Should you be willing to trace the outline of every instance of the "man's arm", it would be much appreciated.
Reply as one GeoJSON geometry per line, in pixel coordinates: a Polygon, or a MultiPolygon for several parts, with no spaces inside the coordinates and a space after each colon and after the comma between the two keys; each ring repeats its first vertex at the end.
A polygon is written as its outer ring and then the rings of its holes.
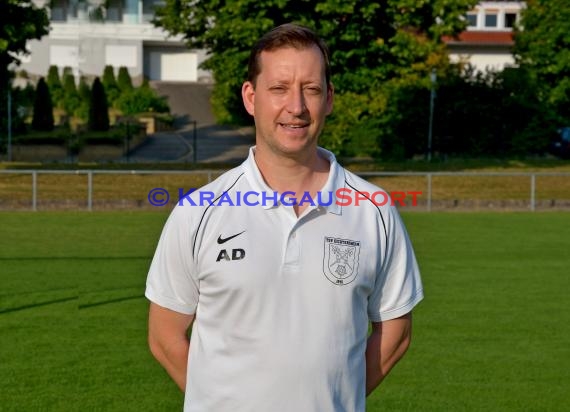
{"type": "Polygon", "coordinates": [[[148,341],[150,349],[153,355],[157,360],[166,370],[177,385],[184,391],[186,383],[187,363],[189,351],[189,342],[188,331],[194,319],[194,315],[187,315],[170,310],[151,302],[149,313],[149,326],[148,341]]]}
{"type": "Polygon", "coordinates": [[[366,395],[368,396],[380,383],[398,361],[402,358],[410,344],[411,338],[412,317],[411,312],[401,317],[383,322],[372,323],[372,331],[367,342],[366,355],[366,395]]]}

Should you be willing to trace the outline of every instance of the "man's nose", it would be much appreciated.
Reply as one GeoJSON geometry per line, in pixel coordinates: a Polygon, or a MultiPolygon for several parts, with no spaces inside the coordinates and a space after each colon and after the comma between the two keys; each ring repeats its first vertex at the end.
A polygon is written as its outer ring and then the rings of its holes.
{"type": "Polygon", "coordinates": [[[298,116],[302,114],[307,110],[306,106],[305,97],[302,90],[294,88],[290,90],[287,101],[287,111],[293,115],[298,116]]]}

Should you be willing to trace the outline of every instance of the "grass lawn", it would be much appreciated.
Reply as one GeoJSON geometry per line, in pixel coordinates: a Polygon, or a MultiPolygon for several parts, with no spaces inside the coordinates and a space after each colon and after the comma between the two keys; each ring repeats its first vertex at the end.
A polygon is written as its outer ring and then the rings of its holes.
{"type": "MultiPolygon", "coordinates": [[[[422,268],[426,298],[414,313],[414,340],[407,355],[368,401],[368,411],[567,411],[567,390],[570,385],[570,312],[568,308],[570,232],[569,213],[531,213],[410,213],[404,215],[422,268]]],[[[148,305],[143,296],[146,273],[166,214],[153,212],[43,213],[0,213],[0,403],[1,411],[181,411],[182,395],[150,355],[146,345],[146,314],[148,305]]]]}

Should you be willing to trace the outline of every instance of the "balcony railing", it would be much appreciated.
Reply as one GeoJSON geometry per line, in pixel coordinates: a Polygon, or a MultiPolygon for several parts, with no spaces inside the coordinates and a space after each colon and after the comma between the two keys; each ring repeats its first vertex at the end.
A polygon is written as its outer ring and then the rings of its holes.
{"type": "Polygon", "coordinates": [[[107,2],[101,2],[100,4],[79,0],[55,0],[51,2],[50,13],[50,20],[55,23],[76,23],[81,22],[102,23],[135,24],[149,24],[154,17],[154,9],[160,3],[155,0],[111,0],[107,2]]]}

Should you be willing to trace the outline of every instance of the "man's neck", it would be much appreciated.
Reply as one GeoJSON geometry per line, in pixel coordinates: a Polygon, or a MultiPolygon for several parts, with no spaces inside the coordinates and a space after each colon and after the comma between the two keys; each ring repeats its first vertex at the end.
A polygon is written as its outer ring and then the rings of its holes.
{"type": "MultiPolygon", "coordinates": [[[[255,161],[265,181],[270,188],[280,193],[289,192],[294,192],[297,198],[301,197],[303,193],[308,192],[314,197],[318,191],[322,189],[326,182],[328,177],[330,166],[330,162],[318,153],[317,149],[298,156],[285,157],[276,155],[265,147],[258,147],[255,153],[255,161]]],[[[296,208],[295,209],[298,215],[307,207],[296,208]]]]}

